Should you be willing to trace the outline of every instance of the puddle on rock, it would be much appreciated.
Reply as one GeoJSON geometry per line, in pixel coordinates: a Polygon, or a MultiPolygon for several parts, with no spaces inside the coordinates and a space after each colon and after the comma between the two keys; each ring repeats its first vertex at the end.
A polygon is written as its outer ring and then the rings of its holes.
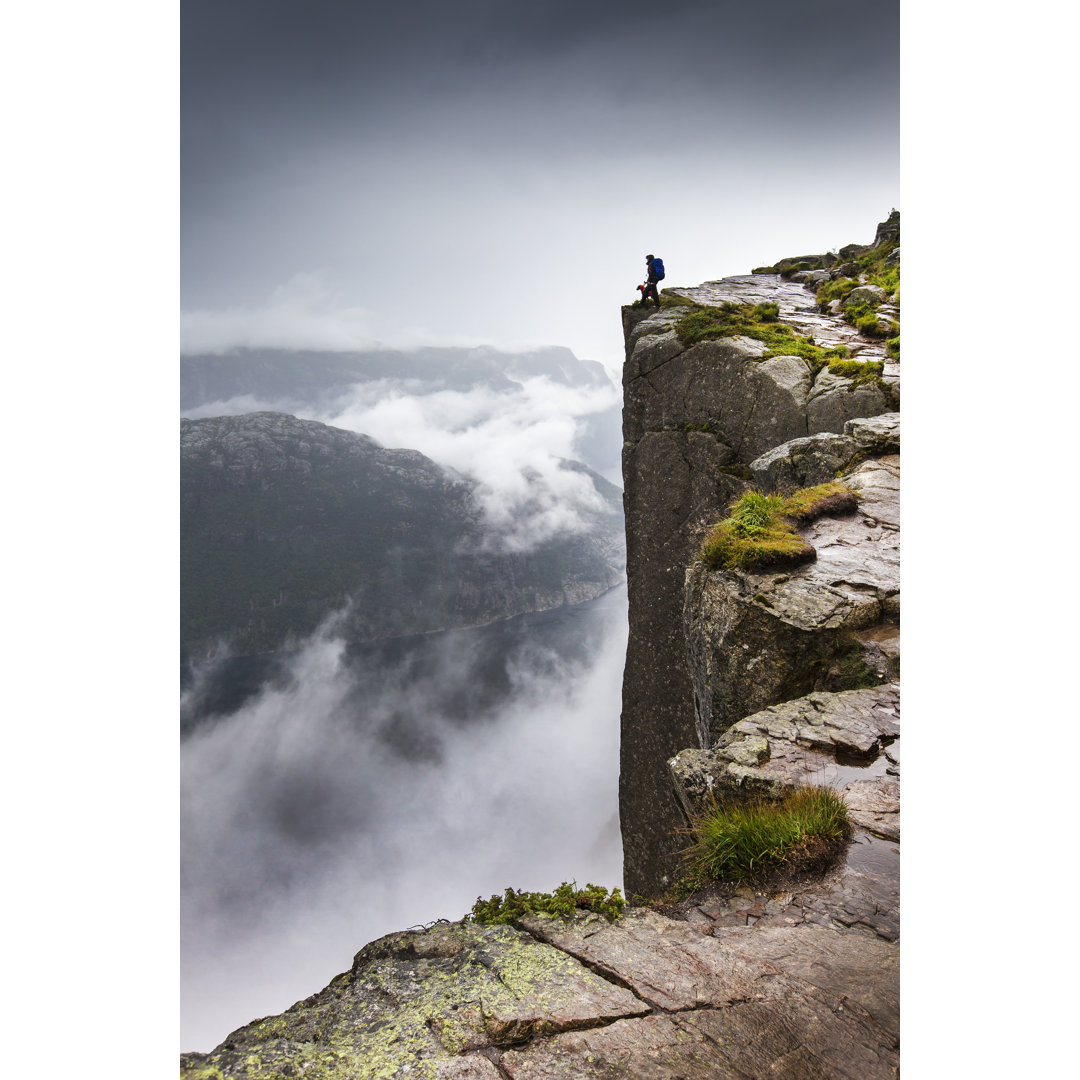
{"type": "Polygon", "coordinates": [[[859,831],[849,846],[846,859],[847,866],[854,871],[881,880],[890,880],[899,881],[900,873],[900,856],[899,843],[895,841],[885,840],[870,833],[859,831]]]}
{"type": "Polygon", "coordinates": [[[894,763],[899,761],[900,741],[898,737],[886,745],[882,753],[871,761],[860,761],[853,756],[837,755],[837,760],[826,760],[812,770],[808,769],[803,779],[806,783],[824,785],[842,790],[855,781],[897,776],[897,770],[894,763]]]}

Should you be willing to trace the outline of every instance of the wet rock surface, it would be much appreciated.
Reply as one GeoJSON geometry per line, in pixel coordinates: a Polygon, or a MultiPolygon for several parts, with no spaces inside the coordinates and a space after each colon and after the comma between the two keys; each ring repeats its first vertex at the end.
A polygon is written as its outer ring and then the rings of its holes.
{"type": "Polygon", "coordinates": [[[686,749],[668,762],[680,799],[690,818],[704,810],[712,798],[729,788],[777,795],[785,789],[806,782],[827,783],[841,790],[858,781],[862,784],[852,811],[866,814],[885,813],[892,804],[886,795],[874,796],[866,785],[896,789],[895,777],[887,772],[886,750],[899,736],[899,684],[835,693],[815,693],[773,706],[738,721],[707,750],[686,749]]]}
{"type": "MultiPolygon", "coordinates": [[[[665,290],[702,304],[718,305],[727,302],[742,304],[777,303],[780,308],[780,319],[789,323],[801,334],[813,337],[817,344],[829,348],[844,345],[850,350],[851,357],[860,361],[879,360],[885,364],[884,375],[887,380],[899,379],[899,362],[889,357],[883,341],[866,338],[836,314],[824,314],[819,311],[813,287],[799,282],[787,281],[775,274],[735,275],[692,287],[671,287],[665,290]]],[[[896,310],[892,304],[883,304],[879,310],[883,313],[895,314],[896,310]]]]}
{"type": "Polygon", "coordinates": [[[900,848],[898,839],[887,839],[858,828],[842,859],[818,880],[784,888],[763,888],[750,885],[713,886],[666,910],[675,918],[685,919],[704,933],[714,933],[718,927],[796,927],[812,925],[867,934],[889,941],[900,940],[900,848]]]}
{"type": "Polygon", "coordinates": [[[867,458],[899,453],[900,439],[899,412],[890,412],[877,416],[850,420],[844,423],[844,434],[822,433],[789,441],[765,453],[750,463],[749,468],[753,481],[761,490],[788,493],[800,487],[812,486],[829,481],[867,458]]]}
{"type": "Polygon", "coordinates": [[[638,907],[613,924],[587,913],[570,919],[530,916],[518,928],[447,924],[383,938],[360,951],[351,970],[337,977],[326,989],[281,1014],[241,1028],[210,1053],[183,1055],[180,1076],[189,1080],[301,1076],[322,1080],[362,1077],[464,1080],[612,1077],[640,1078],[893,1077],[897,1076],[898,947],[876,936],[823,926],[740,928],[717,924],[704,933],[699,926],[638,907]]]}
{"type": "MultiPolygon", "coordinates": [[[[691,639],[688,669],[683,593],[703,585],[705,576],[689,585],[685,576],[706,530],[755,475],[751,466],[779,446],[789,446],[787,461],[762,465],[763,475],[796,484],[799,475],[828,478],[830,464],[854,477],[860,459],[892,447],[891,422],[848,430],[846,425],[896,412],[900,365],[888,362],[882,343],[863,338],[839,317],[817,312],[813,294],[803,285],[760,273],[672,291],[704,304],[777,302],[781,317],[825,345],[847,345],[856,358],[886,361],[885,380],[861,385],[823,369],[815,378],[798,358],[778,357],[762,362],[763,343],[747,338],[722,339],[684,348],[674,329],[683,311],[623,309],[627,356],[624,372],[623,462],[630,631],[624,678],[620,774],[620,808],[624,845],[624,880],[628,892],[652,896],[666,889],[678,860],[673,833],[683,823],[664,762],[685,746],[709,746],[727,723],[767,705],[817,689],[840,689],[826,677],[837,656],[848,647],[842,634],[872,627],[885,605],[895,617],[891,585],[881,592],[857,566],[859,552],[871,553],[865,533],[884,526],[862,515],[859,526],[818,524],[815,531],[821,575],[801,581],[814,566],[804,568],[787,589],[775,578],[769,594],[778,611],[753,603],[760,590],[746,575],[726,611],[716,604],[705,614],[719,618],[712,633],[739,640],[745,686],[752,690],[743,710],[717,726],[701,710],[701,684],[723,671],[704,656],[700,634],[691,639]],[[761,687],[748,664],[774,643],[783,613],[792,615],[778,667],[761,687]],[[801,454],[789,448],[816,435],[811,453],[801,454]],[[835,581],[819,593],[818,580],[831,574],[835,581]]],[[[895,573],[887,540],[880,545],[871,576],[895,573]]],[[[871,476],[862,474],[851,483],[871,487],[871,476]]]]}
{"type": "Polygon", "coordinates": [[[684,627],[687,663],[693,687],[698,748],[708,747],[737,721],[770,705],[805,695],[812,691],[850,688],[852,679],[882,668],[869,653],[881,652],[879,645],[869,649],[858,634],[893,626],[899,619],[899,459],[895,455],[864,462],[843,479],[860,496],[858,512],[842,518],[822,517],[799,532],[818,555],[812,563],[784,572],[712,571],[698,560],[690,565],[685,578],[684,627]]]}

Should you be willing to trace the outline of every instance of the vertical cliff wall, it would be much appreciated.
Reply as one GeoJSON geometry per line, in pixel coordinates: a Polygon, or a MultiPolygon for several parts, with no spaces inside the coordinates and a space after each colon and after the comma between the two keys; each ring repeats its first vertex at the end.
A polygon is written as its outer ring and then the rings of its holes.
{"type": "MultiPolygon", "coordinates": [[[[763,342],[743,335],[685,345],[676,329],[689,307],[623,308],[626,360],[624,368],[623,465],[630,623],[621,720],[620,806],[624,851],[624,884],[628,895],[655,896],[665,889],[677,864],[685,823],[666,761],[683,749],[708,746],[725,728],[758,708],[822,686],[830,657],[762,697],[751,695],[719,719],[712,699],[723,697],[721,686],[699,701],[704,680],[691,659],[684,622],[688,574],[707,528],[724,515],[727,505],[755,479],[767,489],[784,470],[798,472],[786,450],[770,465],[769,451],[808,440],[816,448],[829,447],[837,463],[854,460],[859,452],[852,438],[841,435],[850,419],[888,414],[899,408],[899,371],[880,341],[863,337],[837,314],[822,313],[806,285],[771,274],[756,274],[668,292],[701,305],[777,303],[780,319],[821,345],[845,344],[854,359],[885,364],[877,378],[860,377],[769,351],[763,342]]],[[[750,648],[728,636],[723,649],[750,648]]],[[[847,646],[833,634],[829,655],[847,646]]]]}

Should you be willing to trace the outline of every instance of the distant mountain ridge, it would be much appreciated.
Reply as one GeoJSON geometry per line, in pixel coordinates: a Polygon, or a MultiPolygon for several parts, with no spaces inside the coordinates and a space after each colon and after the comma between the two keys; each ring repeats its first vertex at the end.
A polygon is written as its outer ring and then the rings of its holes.
{"type": "Polygon", "coordinates": [[[517,380],[543,375],[571,386],[601,386],[610,382],[601,364],[594,361],[579,360],[569,348],[555,346],[519,353],[508,353],[489,348],[428,347],[411,351],[375,350],[349,352],[255,348],[238,348],[225,353],[181,354],[181,412],[243,395],[292,397],[304,400],[329,400],[358,382],[378,380],[421,380],[433,389],[469,389],[482,384],[509,387],[517,380]]]}
{"type": "Polygon", "coordinates": [[[624,556],[619,489],[577,461],[562,466],[591,482],[593,509],[577,509],[584,518],[582,531],[562,533],[526,551],[504,551],[483,516],[474,481],[449,472],[415,450],[385,449],[370,437],[281,413],[256,413],[181,421],[181,649],[194,660],[209,655],[221,642],[231,656],[270,651],[311,632],[331,612],[349,606],[342,629],[347,638],[361,641],[486,623],[529,611],[541,611],[594,598],[621,581],[624,556]]]}
{"type": "MultiPolygon", "coordinates": [[[[569,348],[553,346],[519,353],[502,352],[490,347],[469,348],[431,347],[408,351],[391,350],[339,351],[239,348],[223,353],[182,354],[181,359],[181,413],[185,415],[219,415],[271,410],[298,415],[315,414],[333,422],[332,412],[363,384],[379,383],[382,397],[394,391],[409,395],[424,395],[445,391],[467,392],[481,388],[512,395],[527,379],[546,378],[555,383],[589,392],[613,386],[601,363],[579,359],[569,348]]],[[[620,474],[621,406],[613,394],[610,408],[578,419],[580,431],[571,455],[610,478],[620,474]]]]}

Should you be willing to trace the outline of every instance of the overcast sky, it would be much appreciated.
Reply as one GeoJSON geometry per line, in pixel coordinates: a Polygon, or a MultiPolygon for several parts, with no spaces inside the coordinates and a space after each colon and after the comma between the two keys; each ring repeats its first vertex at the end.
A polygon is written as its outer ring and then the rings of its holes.
{"type": "Polygon", "coordinates": [[[385,6],[346,0],[183,0],[181,11],[182,326],[185,347],[202,349],[246,343],[346,347],[370,343],[561,344],[614,367],[622,361],[618,306],[635,298],[649,251],[665,258],[669,284],[695,284],[789,255],[871,240],[875,224],[899,203],[899,9],[894,2],[672,0],[668,3],[474,0],[385,6]]]}

